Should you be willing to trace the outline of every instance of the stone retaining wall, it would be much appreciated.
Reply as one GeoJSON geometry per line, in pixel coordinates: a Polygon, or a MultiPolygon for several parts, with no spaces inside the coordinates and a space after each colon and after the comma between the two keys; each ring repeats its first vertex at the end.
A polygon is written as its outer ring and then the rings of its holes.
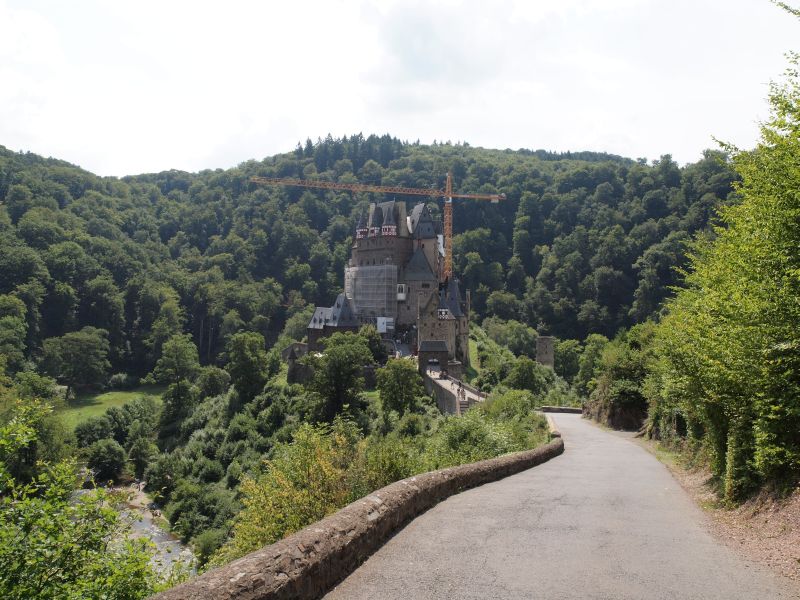
{"type": "Polygon", "coordinates": [[[583,409],[579,407],[553,406],[541,406],[538,410],[545,413],[566,413],[581,414],[583,413],[583,409]]]}
{"type": "Polygon", "coordinates": [[[320,597],[359,566],[392,535],[415,517],[451,495],[519,472],[540,464],[562,453],[564,448],[562,439],[556,439],[542,447],[479,462],[422,474],[386,486],[284,539],[224,566],[210,571],[188,582],[155,596],[159,600],[208,599],[217,600],[308,599],[320,597]]]}
{"type": "Polygon", "coordinates": [[[423,378],[425,388],[428,393],[433,393],[436,399],[438,409],[444,414],[457,414],[458,409],[456,396],[452,392],[437,384],[426,374],[423,378]]]}
{"type": "Polygon", "coordinates": [[[548,426],[551,438],[558,438],[562,437],[560,431],[554,421],[551,415],[546,413],[545,416],[548,426]]]}

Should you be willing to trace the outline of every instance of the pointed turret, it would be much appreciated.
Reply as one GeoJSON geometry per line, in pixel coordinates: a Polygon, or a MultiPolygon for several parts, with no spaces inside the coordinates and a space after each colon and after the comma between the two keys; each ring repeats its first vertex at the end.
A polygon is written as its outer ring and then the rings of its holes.
{"type": "Polygon", "coordinates": [[[410,217],[410,230],[412,231],[414,238],[418,240],[423,239],[431,239],[436,237],[436,229],[433,220],[429,211],[425,204],[420,203],[415,206],[410,217]]]}
{"type": "Polygon", "coordinates": [[[356,227],[356,236],[355,234],[356,239],[362,239],[368,236],[368,230],[364,213],[362,212],[359,217],[358,223],[356,227]]]}
{"type": "Polygon", "coordinates": [[[440,288],[440,308],[447,308],[454,317],[459,317],[464,316],[464,312],[462,308],[461,295],[459,287],[459,281],[455,278],[451,278],[440,288]]]}
{"type": "Polygon", "coordinates": [[[397,226],[394,214],[394,201],[382,204],[384,216],[382,227],[382,235],[387,236],[397,236],[397,226]]]}
{"type": "Polygon", "coordinates": [[[383,213],[379,205],[374,204],[370,215],[369,226],[369,234],[368,232],[369,237],[375,237],[380,235],[382,222],[383,222],[383,213]]]}

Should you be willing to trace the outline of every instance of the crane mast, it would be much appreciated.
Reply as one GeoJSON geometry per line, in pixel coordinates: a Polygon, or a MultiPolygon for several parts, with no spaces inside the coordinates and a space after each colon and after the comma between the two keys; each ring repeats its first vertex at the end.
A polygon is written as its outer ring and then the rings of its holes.
{"type": "Polygon", "coordinates": [[[425,196],[444,199],[444,242],[445,252],[443,273],[445,278],[452,277],[453,199],[488,200],[495,203],[506,198],[505,194],[459,194],[453,193],[452,184],[452,175],[448,171],[446,181],[446,186],[444,190],[431,188],[417,188],[397,186],[388,186],[354,183],[344,183],[313,180],[304,180],[288,178],[277,178],[254,176],[250,178],[251,183],[271,185],[293,186],[317,189],[348,191],[353,193],[364,192],[405,195],[425,196]]]}
{"type": "Polygon", "coordinates": [[[446,184],[444,199],[443,221],[444,231],[445,258],[444,261],[444,276],[447,280],[452,274],[452,246],[453,224],[453,213],[452,200],[453,196],[452,187],[452,177],[450,172],[447,173],[446,184]]]}

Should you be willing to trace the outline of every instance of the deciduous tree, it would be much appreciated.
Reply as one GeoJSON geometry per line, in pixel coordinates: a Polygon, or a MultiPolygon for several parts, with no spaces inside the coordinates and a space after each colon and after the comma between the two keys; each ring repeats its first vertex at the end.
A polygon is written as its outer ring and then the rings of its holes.
{"type": "Polygon", "coordinates": [[[43,364],[47,372],[67,386],[66,397],[69,398],[71,390],[76,386],[96,385],[102,382],[107,375],[110,365],[108,360],[109,344],[106,331],[92,327],[85,327],[79,331],[68,333],[61,337],[44,340],[44,349],[43,364]]]}
{"type": "Polygon", "coordinates": [[[250,332],[243,332],[232,336],[227,348],[228,361],[226,368],[239,395],[241,404],[247,403],[260,393],[270,376],[275,374],[279,365],[271,364],[265,348],[264,338],[261,334],[250,332]]]}
{"type": "Polygon", "coordinates": [[[415,410],[421,404],[420,400],[426,396],[421,377],[412,361],[405,359],[390,359],[385,366],[377,371],[377,385],[380,395],[383,411],[396,411],[400,417],[407,412],[415,410]]]}

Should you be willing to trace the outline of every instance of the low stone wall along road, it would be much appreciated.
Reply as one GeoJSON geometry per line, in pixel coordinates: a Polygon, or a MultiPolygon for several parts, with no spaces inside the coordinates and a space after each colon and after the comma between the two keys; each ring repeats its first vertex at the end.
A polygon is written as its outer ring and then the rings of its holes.
{"type": "Polygon", "coordinates": [[[452,496],[415,519],[325,597],[331,599],[513,599],[713,599],[726,600],[787,599],[800,597],[796,583],[782,579],[745,560],[713,538],[706,529],[704,516],[657,458],[623,435],[607,432],[574,414],[553,414],[553,418],[565,441],[565,453],[523,473],[452,496]]]}

